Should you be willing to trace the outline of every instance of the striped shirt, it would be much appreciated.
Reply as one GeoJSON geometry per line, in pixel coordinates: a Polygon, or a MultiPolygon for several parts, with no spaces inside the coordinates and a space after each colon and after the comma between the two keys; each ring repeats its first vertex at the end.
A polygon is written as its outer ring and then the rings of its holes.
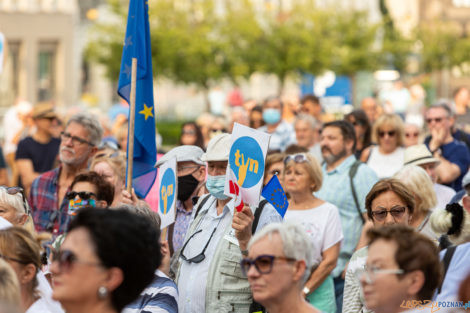
{"type": "Polygon", "coordinates": [[[140,295],[136,300],[124,308],[123,313],[178,313],[178,293],[176,284],[161,271],[157,270],[155,273],[155,278],[151,283],[140,295]]]}
{"type": "MultiPolygon", "coordinates": [[[[334,204],[339,210],[342,228],[344,237],[336,267],[332,273],[333,277],[338,277],[342,272],[353,253],[359,240],[363,226],[361,218],[355,204],[350,185],[349,170],[356,160],[355,156],[351,155],[344,160],[339,166],[327,173],[326,164],[322,165],[323,181],[321,189],[316,194],[317,197],[323,200],[334,204]]],[[[361,164],[358,168],[353,180],[361,212],[365,213],[365,198],[374,184],[377,182],[378,178],[374,171],[365,164],[361,164]]]]}

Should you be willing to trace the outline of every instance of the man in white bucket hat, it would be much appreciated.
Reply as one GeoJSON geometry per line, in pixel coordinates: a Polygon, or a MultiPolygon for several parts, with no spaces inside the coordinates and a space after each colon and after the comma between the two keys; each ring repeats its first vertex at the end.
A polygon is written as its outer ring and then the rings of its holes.
{"type": "Polygon", "coordinates": [[[427,172],[434,184],[434,189],[436,193],[437,199],[437,203],[436,208],[440,208],[444,209],[447,203],[449,203],[456,192],[451,188],[441,184],[437,183],[438,179],[438,175],[436,171],[436,168],[440,161],[439,159],[434,157],[424,143],[406,148],[405,152],[404,161],[404,165],[416,165],[421,167],[427,172]]]}
{"type": "Polygon", "coordinates": [[[179,312],[183,313],[194,312],[204,312],[208,313],[223,312],[247,312],[253,301],[248,281],[242,272],[239,263],[243,255],[248,254],[247,245],[252,236],[253,230],[258,230],[269,223],[282,221],[281,217],[270,204],[255,209],[245,206],[241,212],[236,212],[234,205],[234,200],[224,194],[225,176],[228,162],[231,139],[230,134],[219,134],[211,139],[208,145],[206,153],[201,156],[201,160],[207,163],[207,170],[208,174],[206,184],[209,194],[201,196],[193,211],[193,220],[187,232],[183,246],[173,258],[177,258],[176,271],[176,280],[179,290],[179,312]]]}

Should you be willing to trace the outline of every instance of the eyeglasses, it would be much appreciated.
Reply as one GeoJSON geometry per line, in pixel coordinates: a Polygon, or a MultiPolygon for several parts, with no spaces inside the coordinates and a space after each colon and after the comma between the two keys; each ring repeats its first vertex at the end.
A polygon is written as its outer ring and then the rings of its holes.
{"type": "Polygon", "coordinates": [[[309,161],[305,153],[298,153],[300,154],[289,155],[284,158],[284,164],[287,165],[290,161],[294,161],[296,163],[300,163],[309,162],[309,161]]]}
{"type": "Polygon", "coordinates": [[[402,269],[381,269],[376,266],[372,266],[364,265],[364,267],[355,272],[356,277],[359,279],[364,275],[365,275],[366,283],[371,284],[376,280],[376,276],[382,274],[394,274],[398,275],[403,274],[406,272],[402,269]]]}
{"type": "Polygon", "coordinates": [[[182,133],[182,135],[196,135],[196,132],[193,130],[183,130],[182,133]]]}
{"type": "Polygon", "coordinates": [[[394,219],[398,219],[402,218],[406,210],[406,207],[400,206],[402,207],[396,207],[389,210],[382,210],[372,211],[371,214],[373,218],[377,221],[384,221],[389,212],[394,219]]]}
{"type": "Polygon", "coordinates": [[[213,133],[220,133],[218,132],[222,133],[226,133],[228,131],[225,129],[211,129],[210,131],[213,133]]]}
{"type": "Polygon", "coordinates": [[[91,146],[94,146],[94,144],[82,138],[76,136],[72,136],[71,134],[65,132],[61,132],[61,140],[64,141],[70,139],[71,139],[73,144],[75,145],[82,144],[87,144],[91,146]]]}
{"type": "Polygon", "coordinates": [[[189,263],[198,263],[202,262],[205,258],[205,254],[204,254],[214,234],[217,228],[218,227],[215,227],[212,232],[210,236],[201,253],[189,259],[183,254],[184,250],[191,239],[197,234],[203,231],[201,229],[197,231],[192,235],[189,238],[183,246],[181,250],[181,251],[180,255],[183,260],[189,263]]]}
{"type": "Polygon", "coordinates": [[[55,251],[52,256],[53,263],[54,262],[58,262],[59,264],[59,268],[61,272],[68,272],[72,270],[73,264],[80,264],[94,266],[102,266],[102,264],[97,262],[90,262],[79,260],[76,255],[76,254],[69,250],[63,250],[55,251]]]}
{"type": "Polygon", "coordinates": [[[201,166],[195,165],[193,166],[185,166],[177,167],[177,171],[179,172],[184,170],[187,169],[195,168],[199,168],[201,166]]]}
{"type": "Polygon", "coordinates": [[[0,258],[4,259],[8,261],[12,261],[25,265],[30,263],[28,262],[26,262],[19,259],[3,255],[4,254],[0,254],[0,258]]]}
{"type": "Polygon", "coordinates": [[[409,138],[411,137],[415,138],[419,136],[419,133],[415,132],[417,133],[405,133],[405,137],[409,138]]]}
{"type": "Polygon", "coordinates": [[[444,118],[443,117],[439,117],[437,118],[427,118],[426,121],[429,125],[430,124],[434,121],[434,122],[438,123],[442,122],[444,118]]]}
{"type": "Polygon", "coordinates": [[[269,255],[261,255],[253,259],[245,258],[241,260],[240,264],[243,274],[246,276],[252,265],[254,265],[257,271],[261,274],[268,274],[272,271],[274,260],[283,260],[289,262],[294,262],[298,260],[286,257],[269,255]]]}
{"type": "Polygon", "coordinates": [[[97,197],[95,193],[91,192],[84,192],[86,191],[79,192],[71,191],[66,194],[66,198],[69,200],[71,200],[75,199],[77,195],[83,200],[89,200],[93,195],[95,198],[97,197]]]}
{"type": "Polygon", "coordinates": [[[2,185],[0,188],[2,188],[10,195],[15,195],[19,193],[21,194],[24,208],[25,213],[28,215],[30,215],[30,208],[28,202],[26,201],[26,197],[25,197],[23,188],[15,186],[16,187],[9,187],[2,185]]]}
{"type": "Polygon", "coordinates": [[[382,138],[386,136],[384,135],[389,135],[387,136],[392,137],[396,135],[396,131],[394,130],[390,131],[379,131],[378,133],[380,138],[381,137],[382,138]]]}

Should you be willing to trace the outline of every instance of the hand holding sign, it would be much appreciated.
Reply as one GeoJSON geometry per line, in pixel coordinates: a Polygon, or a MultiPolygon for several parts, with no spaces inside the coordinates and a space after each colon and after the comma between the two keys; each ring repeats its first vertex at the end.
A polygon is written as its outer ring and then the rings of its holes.
{"type": "Polygon", "coordinates": [[[235,231],[235,235],[239,242],[240,248],[242,250],[246,250],[248,243],[251,238],[252,234],[252,225],[254,218],[251,208],[246,204],[241,211],[235,212],[233,218],[232,223],[232,227],[235,231]]]}

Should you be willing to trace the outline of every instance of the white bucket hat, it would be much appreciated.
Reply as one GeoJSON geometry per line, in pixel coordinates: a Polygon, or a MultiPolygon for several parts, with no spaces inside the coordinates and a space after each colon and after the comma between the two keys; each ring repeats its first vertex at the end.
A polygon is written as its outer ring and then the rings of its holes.
{"type": "Polygon", "coordinates": [[[200,147],[192,145],[183,145],[174,148],[168,152],[156,162],[155,167],[159,167],[171,158],[176,157],[176,162],[183,162],[188,161],[193,162],[200,165],[206,165],[201,159],[202,154],[203,156],[204,151],[200,147]]]}
{"type": "Polygon", "coordinates": [[[213,161],[228,161],[231,143],[231,135],[227,133],[223,133],[216,136],[209,141],[206,153],[202,154],[201,160],[206,162],[213,161]]]}
{"type": "Polygon", "coordinates": [[[404,165],[418,165],[430,163],[438,163],[441,161],[438,159],[433,157],[431,153],[425,144],[421,144],[417,145],[414,145],[409,147],[405,149],[404,156],[404,165]]]}

